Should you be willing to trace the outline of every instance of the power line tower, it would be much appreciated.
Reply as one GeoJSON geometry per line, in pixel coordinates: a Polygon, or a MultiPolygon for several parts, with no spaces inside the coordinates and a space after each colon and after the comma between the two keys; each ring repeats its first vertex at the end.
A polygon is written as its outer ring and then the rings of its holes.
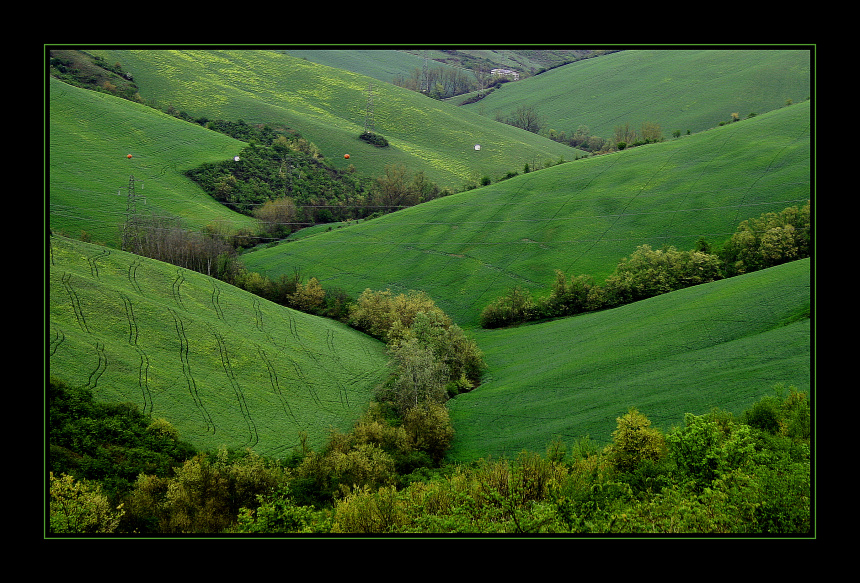
{"type": "Polygon", "coordinates": [[[364,133],[372,133],[375,129],[374,111],[373,94],[373,87],[371,82],[368,85],[367,93],[366,110],[364,128],[364,133]]]}
{"type": "Polygon", "coordinates": [[[135,179],[133,175],[130,175],[129,179],[125,217],[125,221],[122,231],[122,250],[126,251],[137,252],[139,245],[139,228],[140,226],[137,214],[137,204],[139,199],[145,202],[145,198],[137,195],[135,187],[135,179]]]}

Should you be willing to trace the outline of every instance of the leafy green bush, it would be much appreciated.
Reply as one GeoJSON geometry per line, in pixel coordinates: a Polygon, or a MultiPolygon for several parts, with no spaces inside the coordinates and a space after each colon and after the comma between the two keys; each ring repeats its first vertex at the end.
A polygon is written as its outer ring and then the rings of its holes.
{"type": "Polygon", "coordinates": [[[807,441],[810,437],[810,405],[805,393],[799,391],[793,386],[786,388],[783,384],[778,384],[774,386],[774,394],[764,396],[744,412],[743,419],[744,423],[773,435],[782,435],[798,441],[807,441]]]}
{"type": "Polygon", "coordinates": [[[48,388],[49,469],[57,475],[68,474],[78,480],[87,480],[98,483],[109,498],[117,500],[131,490],[139,474],[145,473],[165,476],[194,454],[194,447],[181,440],[177,431],[164,420],[154,420],[140,412],[133,403],[98,403],[88,388],[71,388],[62,380],[51,378],[48,388]]]}
{"type": "Polygon", "coordinates": [[[78,480],[67,474],[56,476],[50,471],[49,476],[50,483],[49,528],[50,533],[73,534],[102,534],[116,532],[124,512],[121,504],[114,509],[99,484],[88,480],[78,480]]]}
{"type": "Polygon", "coordinates": [[[174,475],[168,477],[140,474],[127,500],[128,513],[125,531],[172,533],[219,533],[235,525],[241,509],[255,507],[258,497],[286,484],[286,475],[279,463],[264,459],[251,451],[234,453],[222,448],[219,452],[198,454],[174,470],[174,475]]]}
{"type": "MultiPolygon", "coordinates": [[[[483,356],[475,341],[471,338],[445,314],[425,292],[416,291],[395,295],[389,290],[373,292],[367,288],[350,308],[349,325],[386,342],[399,368],[400,381],[395,381],[399,388],[417,389],[415,382],[408,382],[404,375],[409,369],[418,375],[421,367],[412,366],[420,359],[424,359],[424,372],[437,371],[432,376],[434,380],[428,384],[429,378],[422,381],[424,388],[435,390],[439,380],[442,388],[452,382],[459,389],[473,386],[479,379],[485,367],[483,356]]],[[[411,380],[418,381],[417,375],[411,380]]]]}
{"type": "Polygon", "coordinates": [[[669,433],[666,437],[669,448],[669,454],[679,469],[692,483],[696,489],[702,490],[722,475],[743,467],[751,461],[754,450],[754,442],[749,425],[719,419],[713,414],[698,416],[687,413],[684,418],[685,426],[669,433]]]}
{"type": "Polygon", "coordinates": [[[660,431],[652,427],[649,419],[632,406],[628,412],[617,420],[617,429],[612,433],[613,441],[604,452],[608,460],[619,470],[623,472],[633,471],[644,461],[657,462],[665,456],[667,451],[665,438],[660,431]]]}
{"type": "Polygon", "coordinates": [[[257,495],[257,508],[242,508],[233,532],[240,533],[265,534],[307,533],[323,533],[331,531],[331,520],[325,512],[318,510],[311,506],[297,504],[287,486],[282,486],[269,495],[257,495]]]}

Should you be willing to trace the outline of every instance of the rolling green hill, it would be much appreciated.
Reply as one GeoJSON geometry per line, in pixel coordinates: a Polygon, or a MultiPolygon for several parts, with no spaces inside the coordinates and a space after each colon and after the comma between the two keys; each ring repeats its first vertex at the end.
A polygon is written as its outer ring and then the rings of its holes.
{"type": "MultiPolygon", "coordinates": [[[[602,280],[641,244],[691,249],[701,235],[714,245],[727,240],[743,220],[804,203],[811,198],[811,103],[799,102],[809,94],[810,66],[790,50],[746,55],[736,51],[626,51],[558,68],[528,80],[511,83],[476,105],[460,108],[374,81],[374,129],[392,144],[382,150],[358,140],[365,118],[369,77],[266,50],[93,50],[131,72],[147,102],[204,117],[285,124],[317,144],[334,165],[374,177],[396,162],[454,189],[487,175],[496,183],[328,232],[328,226],[297,234],[294,241],[243,254],[245,266],[273,278],[298,271],[357,297],[364,289],[422,290],[477,339],[491,366],[483,385],[449,403],[457,435],[452,457],[464,460],[542,448],[554,437],[608,440],[617,418],[634,404],[661,428],[716,405],[738,413],[780,381],[809,389],[809,260],[690,289],[609,311],[507,330],[475,330],[482,308],[515,285],[544,293],[557,269],[602,280]],[[700,133],[494,181],[527,163],[573,159],[578,151],[490,119],[497,108],[507,113],[522,102],[534,103],[557,131],[588,125],[593,135],[609,135],[616,123],[658,121],[666,134],[677,128],[700,133]],[[734,112],[758,116],[719,127],[734,112]]],[[[200,164],[230,159],[246,144],[135,103],[51,81],[50,85],[49,194],[51,228],[76,238],[83,230],[108,248],[52,236],[49,252],[49,367],[72,385],[92,387],[100,400],[134,401],[148,413],[169,419],[189,441],[202,448],[247,445],[264,455],[280,456],[297,444],[299,431],[309,431],[312,446],[320,446],[329,427],[348,428],[369,401],[373,385],[386,375],[384,346],[340,324],[292,311],[198,274],[116,250],[130,175],[147,203],[138,210],[182,216],[193,229],[216,222],[250,227],[252,220],[221,207],[181,173],[200,164]]]]}
{"type": "Polygon", "coordinates": [[[50,373],[73,386],[88,386],[100,401],[134,402],[146,413],[169,420],[179,431],[183,439],[204,450],[225,445],[232,448],[251,447],[259,454],[278,457],[299,444],[299,432],[307,431],[312,448],[322,445],[331,427],[347,431],[367,406],[375,385],[386,375],[386,356],[383,344],[334,321],[304,314],[272,303],[208,277],[117,250],[56,236],[50,238],[48,362],[50,373]]]}
{"type": "Polygon", "coordinates": [[[521,105],[532,106],[550,129],[571,134],[581,125],[588,127],[592,135],[612,139],[615,126],[629,123],[637,132],[644,122],[658,123],[667,138],[674,130],[699,132],[730,120],[733,112],[744,118],[751,113],[761,114],[784,106],[787,101],[801,102],[811,95],[811,54],[809,50],[776,49],[674,50],[647,49],[643,50],[627,50],[562,66],[534,77],[507,84],[480,101],[463,107],[493,119],[499,112],[505,118],[521,105]]]}
{"type": "Polygon", "coordinates": [[[542,452],[556,436],[568,444],[587,434],[595,443],[609,443],[617,418],[635,406],[663,431],[683,423],[683,413],[705,414],[715,406],[738,415],[772,390],[773,385],[783,383],[808,392],[811,379],[810,260],[806,259],[741,276],[682,290],[614,309],[545,323],[500,330],[474,332],[489,367],[483,384],[475,391],[458,396],[448,404],[457,434],[449,457],[464,462],[481,457],[515,456],[523,449],[542,452]]]}
{"type": "Polygon", "coordinates": [[[544,49],[465,49],[453,50],[431,49],[367,49],[351,47],[341,48],[289,47],[281,50],[285,53],[298,58],[303,58],[316,63],[365,75],[387,83],[394,83],[399,76],[407,80],[416,69],[420,71],[425,65],[424,56],[428,59],[426,65],[429,70],[450,67],[466,72],[470,79],[475,75],[471,72],[474,67],[481,67],[488,71],[494,68],[506,68],[521,71],[526,75],[592,55],[596,52],[585,49],[562,50],[544,49]]]}
{"type": "Polygon", "coordinates": [[[728,239],[742,220],[806,202],[810,197],[810,104],[806,102],[688,137],[555,166],[478,189],[426,203],[364,223],[245,254],[242,259],[250,269],[276,277],[297,268],[328,286],[338,286],[357,296],[363,289],[424,290],[463,327],[474,326],[483,307],[515,285],[538,291],[547,289],[557,268],[569,273],[592,275],[598,283],[613,271],[618,261],[645,243],[657,249],[669,244],[688,251],[702,235],[715,244],[728,239]]]}
{"type": "Polygon", "coordinates": [[[216,202],[181,172],[207,162],[220,162],[237,154],[246,144],[228,137],[176,119],[151,108],[112,96],[70,86],[50,78],[49,101],[49,145],[47,165],[48,175],[50,225],[53,230],[77,238],[84,230],[96,241],[115,246],[119,246],[120,226],[124,222],[130,176],[134,176],[135,194],[146,199],[138,208],[138,212],[179,217],[191,228],[199,229],[209,223],[221,222],[236,228],[253,226],[253,220],[232,211],[216,202]]]}
{"type": "Polygon", "coordinates": [[[487,119],[481,116],[365,76],[286,55],[273,50],[91,50],[111,62],[121,62],[123,69],[132,72],[144,99],[165,107],[170,105],[193,116],[282,125],[293,128],[319,147],[338,169],[353,165],[362,176],[382,176],[386,165],[403,163],[411,173],[421,171],[442,187],[457,189],[486,175],[495,180],[510,171],[522,169],[526,162],[576,158],[577,151],[542,137],[487,119]],[[369,83],[373,83],[373,130],[388,139],[390,147],[378,148],[357,139],[365,128],[369,83]]]}
{"type": "MultiPolygon", "coordinates": [[[[303,59],[326,66],[353,72],[362,75],[387,83],[393,83],[399,75],[407,79],[413,69],[421,69],[424,63],[424,59],[420,55],[398,50],[350,48],[338,49],[325,49],[290,47],[280,51],[293,57],[303,59]]],[[[438,67],[439,63],[431,62],[430,66],[438,67]]]]}

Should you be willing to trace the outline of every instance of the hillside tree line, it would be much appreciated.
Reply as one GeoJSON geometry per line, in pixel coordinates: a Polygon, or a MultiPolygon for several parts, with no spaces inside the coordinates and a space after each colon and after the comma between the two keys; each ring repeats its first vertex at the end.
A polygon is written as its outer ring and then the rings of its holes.
{"type": "Polygon", "coordinates": [[[704,238],[700,238],[695,249],[682,252],[672,246],[654,250],[648,244],[639,246],[629,258],[623,258],[601,286],[588,275],[567,275],[558,269],[548,296],[535,300],[529,290],[517,286],[485,307],[479,317],[483,328],[496,328],[524,322],[572,315],[615,307],[684,288],[766,268],[811,256],[811,202],[803,206],[787,208],[778,213],[766,213],[756,218],[743,221],[721,249],[714,251],[704,238]]]}

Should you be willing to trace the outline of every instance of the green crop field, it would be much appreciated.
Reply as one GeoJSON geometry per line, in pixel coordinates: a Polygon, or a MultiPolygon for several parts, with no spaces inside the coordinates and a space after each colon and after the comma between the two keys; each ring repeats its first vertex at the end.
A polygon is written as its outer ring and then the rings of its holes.
{"type": "Polygon", "coordinates": [[[311,446],[320,447],[331,428],[347,431],[369,403],[374,386],[385,377],[387,360],[383,344],[339,323],[282,307],[203,275],[113,249],[55,236],[50,238],[49,339],[48,367],[51,373],[73,386],[89,386],[100,401],[135,402],[142,411],[169,420],[186,440],[203,449],[225,446],[233,448],[251,447],[261,455],[282,456],[298,445],[300,431],[307,432],[311,446]]]}
{"type": "Polygon", "coordinates": [[[556,270],[591,275],[599,282],[612,272],[618,261],[644,243],[656,248],[671,244],[682,250],[692,249],[700,235],[717,244],[729,238],[742,220],[805,203],[810,197],[810,105],[806,102],[688,137],[563,164],[420,205],[353,226],[246,254],[242,257],[249,269],[275,277],[298,268],[329,286],[338,286],[357,296],[363,289],[424,290],[463,327],[475,326],[482,308],[516,284],[538,292],[548,289],[556,270]]]}
{"type": "Polygon", "coordinates": [[[682,423],[684,413],[705,414],[715,406],[738,415],[780,383],[808,391],[811,383],[810,261],[806,259],[734,278],[682,290],[607,311],[509,329],[474,332],[489,366],[483,384],[475,391],[460,395],[448,403],[457,433],[450,457],[463,462],[482,457],[514,456],[523,449],[541,452],[557,436],[569,445],[586,434],[596,443],[609,443],[618,418],[634,405],[663,431],[682,423]]]}
{"type": "Polygon", "coordinates": [[[96,241],[118,247],[125,214],[130,177],[134,176],[135,194],[146,199],[139,202],[138,213],[179,217],[191,228],[198,229],[209,223],[219,222],[238,228],[252,225],[252,219],[238,214],[219,204],[181,172],[208,162],[219,162],[234,157],[246,144],[228,137],[179,120],[150,108],[105,94],[76,88],[51,78],[49,96],[50,132],[47,165],[48,174],[50,225],[52,229],[78,238],[84,230],[96,241]]]}
{"type": "Polygon", "coordinates": [[[674,130],[699,132],[729,121],[733,112],[744,118],[751,113],[761,114],[782,107],[789,99],[796,103],[807,99],[811,93],[811,55],[809,50],[772,49],[678,50],[645,49],[623,51],[566,65],[533,77],[505,85],[482,100],[463,107],[491,118],[500,113],[504,118],[523,105],[532,106],[548,128],[571,135],[580,126],[586,126],[592,135],[612,139],[615,126],[629,123],[638,132],[643,122],[658,123],[667,138],[674,130]]]}
{"type": "Polygon", "coordinates": [[[386,165],[403,164],[412,173],[421,171],[442,187],[458,189],[468,182],[477,182],[484,174],[495,180],[510,171],[521,170],[526,162],[576,158],[578,151],[540,136],[489,120],[480,115],[371,78],[269,50],[145,50],[92,51],[132,72],[144,98],[165,105],[171,105],[193,116],[284,125],[295,129],[318,146],[335,167],[345,168],[352,164],[358,173],[373,177],[382,175],[386,165]],[[375,132],[384,136],[391,146],[379,149],[358,139],[364,128],[368,99],[368,86],[373,82],[373,115],[375,132]]]}

